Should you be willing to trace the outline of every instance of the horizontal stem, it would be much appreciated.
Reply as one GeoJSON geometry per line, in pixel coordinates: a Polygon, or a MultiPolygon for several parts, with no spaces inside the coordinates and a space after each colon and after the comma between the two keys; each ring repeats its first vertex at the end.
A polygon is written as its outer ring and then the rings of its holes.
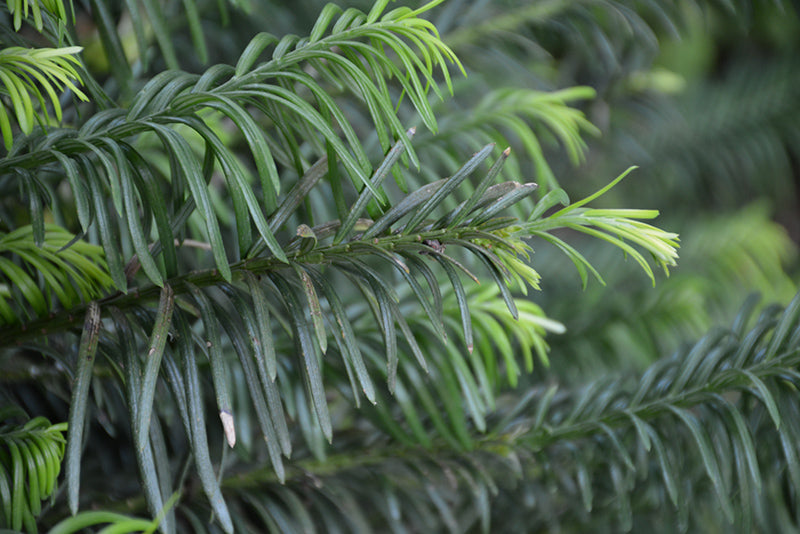
{"type": "MultiPolygon", "coordinates": [[[[309,265],[329,263],[331,258],[343,255],[358,256],[375,254],[375,247],[391,252],[415,252],[426,241],[436,240],[445,244],[452,240],[461,239],[464,234],[479,232],[481,228],[463,227],[450,230],[432,230],[409,235],[394,234],[363,241],[355,240],[335,245],[327,245],[308,251],[298,251],[288,255],[289,261],[309,265]]],[[[0,347],[20,345],[29,340],[81,328],[87,305],[82,304],[24,324],[10,325],[0,329],[0,347]]],[[[126,293],[119,292],[99,299],[101,311],[110,305],[123,310],[157,299],[162,288],[151,284],[141,288],[133,287],[126,293]]],[[[190,293],[192,286],[207,287],[225,282],[217,268],[187,272],[164,282],[172,287],[176,295],[190,293]]],[[[258,274],[286,269],[287,265],[274,257],[258,257],[237,262],[230,266],[233,280],[242,280],[246,273],[258,274]]]]}

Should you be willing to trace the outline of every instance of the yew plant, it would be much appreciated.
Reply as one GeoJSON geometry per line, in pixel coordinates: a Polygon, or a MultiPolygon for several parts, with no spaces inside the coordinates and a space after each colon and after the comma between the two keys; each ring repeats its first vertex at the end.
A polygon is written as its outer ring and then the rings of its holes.
{"type": "MultiPolygon", "coordinates": [[[[441,12],[457,17],[465,2],[378,2],[362,7],[321,6],[303,27],[308,3],[9,0],[0,9],[0,413],[0,527],[18,531],[165,532],[485,532],[599,528],[626,529],[653,517],[674,528],[705,519],[695,504],[701,497],[729,523],[763,526],[769,501],[782,490],[794,504],[800,483],[800,417],[796,404],[800,302],[750,318],[751,301],[730,329],[718,330],[640,373],[562,385],[535,373],[560,355],[549,350],[548,340],[571,333],[537,304],[537,249],[546,245],[584,286],[604,283],[603,275],[577,246],[588,238],[618,251],[655,284],[677,261],[678,235],[651,224],[657,210],[611,207],[600,198],[633,170],[618,169],[597,192],[575,201],[560,187],[556,162],[582,163],[588,137],[599,133],[583,112],[596,90],[580,85],[542,90],[472,81],[473,73],[456,51],[487,33],[510,30],[510,14],[444,35],[432,21],[441,12]],[[302,33],[275,33],[290,19],[303,26],[302,33]],[[273,27],[253,28],[266,16],[273,27]]],[[[546,16],[527,7],[518,16],[546,16]]]]}

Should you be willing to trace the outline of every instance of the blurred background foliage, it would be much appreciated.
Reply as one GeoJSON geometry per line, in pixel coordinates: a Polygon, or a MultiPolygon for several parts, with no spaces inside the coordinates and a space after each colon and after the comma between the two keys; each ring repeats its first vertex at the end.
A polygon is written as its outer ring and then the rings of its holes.
{"type": "MultiPolygon", "coordinates": [[[[578,169],[564,167],[559,175],[569,191],[587,191],[602,181],[602,176],[629,163],[641,166],[609,202],[659,208],[668,227],[681,234],[681,262],[670,278],[653,290],[630,275],[630,267],[612,254],[600,251],[609,288],[592,287],[575,301],[564,303],[559,297],[570,284],[544,289],[549,309],[562,305],[565,311],[605,309],[610,313],[589,313],[566,323],[587,335],[559,337],[571,354],[595,354],[593,372],[602,371],[603,353],[615,359],[629,355],[629,364],[639,367],[726,320],[750,292],[758,292],[768,302],[787,302],[797,289],[797,243],[800,236],[798,177],[800,158],[800,97],[797,79],[800,70],[796,52],[800,46],[799,16],[794,6],[760,2],[715,6],[680,1],[675,7],[680,16],[677,27],[654,27],[658,46],[646,53],[617,50],[617,58],[599,79],[599,99],[590,104],[589,117],[604,130],[601,138],[593,140],[586,164],[578,169]]],[[[542,268],[543,277],[561,271],[542,268]]]]}
{"type": "MultiPolygon", "coordinates": [[[[567,328],[564,335],[549,334],[550,363],[520,376],[516,391],[504,386],[498,397],[498,417],[509,408],[529,414],[554,384],[565,387],[633,376],[673,353],[681,355],[715,326],[731,324],[749,294],[759,293],[764,303],[788,304],[797,291],[800,202],[800,19],[794,4],[761,0],[681,0],[673,2],[626,0],[449,0],[427,15],[463,63],[468,78],[454,78],[455,97],[432,103],[441,123],[438,136],[421,130],[412,141],[425,165],[421,174],[406,173],[411,189],[457,170],[466,154],[493,140],[507,140],[513,150],[503,173],[507,179],[539,182],[541,195],[562,186],[574,200],[585,197],[634,164],[639,168],[599,201],[596,206],[660,209],[659,226],[681,234],[680,264],[653,286],[630,258],[596,240],[565,230],[562,236],[586,256],[606,281],[590,280],[586,288],[561,252],[541,241],[533,241],[532,264],[542,277],[541,291],[528,293],[529,300],[567,328]],[[553,91],[580,85],[593,89],[564,94],[565,103],[584,111],[590,123],[574,122],[587,145],[570,147],[567,137],[531,119],[540,147],[526,142],[525,128],[500,119],[499,107],[523,115],[532,101],[511,99],[517,90],[553,91]]],[[[277,485],[271,472],[238,473],[227,480],[224,491],[250,513],[242,519],[284,530],[309,526],[305,508],[350,522],[345,530],[379,522],[347,499],[372,487],[386,496],[375,515],[404,533],[392,503],[410,499],[410,530],[440,523],[452,531],[485,530],[482,512],[491,483],[472,479],[485,468],[501,481],[492,500],[492,532],[580,531],[590,522],[596,532],[657,526],[664,489],[633,490],[634,482],[611,475],[595,489],[595,512],[566,501],[586,492],[569,465],[578,456],[581,465],[602,464],[600,453],[566,445],[543,460],[534,447],[527,459],[505,451],[479,468],[460,457],[407,458],[403,447],[381,449],[392,465],[369,468],[387,458],[347,459],[349,445],[365,447],[360,432],[381,426],[379,408],[365,407],[360,421],[332,394],[330,411],[342,431],[328,450],[319,435],[306,436],[286,486],[277,485]],[[407,485],[428,499],[427,508],[389,487],[392,479],[429,481],[407,485]],[[620,518],[618,497],[627,483],[633,517],[620,518]],[[318,479],[345,464],[344,476],[318,479]]],[[[76,23],[69,44],[84,46],[86,89],[97,108],[130,102],[152,75],[170,67],[200,74],[215,63],[233,64],[256,32],[307,35],[325,2],[318,0],[239,0],[231,2],[111,2],[88,0],[75,3],[76,23]],[[161,24],[137,25],[136,13],[161,24]]],[[[104,397],[98,387],[95,439],[111,453],[87,459],[86,471],[95,474],[125,468],[132,473],[132,458],[119,443],[129,439],[114,417],[125,412],[120,395],[104,397]]],[[[701,462],[695,462],[685,474],[683,490],[710,504],[711,513],[664,519],[664,531],[674,531],[674,524],[701,531],[726,531],[701,462]]],[[[791,503],[758,521],[763,531],[791,531],[797,520],[790,510],[798,497],[777,478],[766,480],[760,502],[768,510],[771,500],[791,503]]],[[[43,413],[63,415],[64,383],[44,367],[35,372],[53,392],[44,397],[23,382],[15,395],[43,413]]],[[[137,479],[97,480],[86,499],[128,499],[120,511],[143,514],[137,479]]],[[[231,370],[242,446],[221,463],[265,459],[248,440],[248,408],[240,369],[231,370]]],[[[207,506],[186,499],[180,516],[198,529],[206,528],[207,506]]],[[[348,110],[354,128],[378,152],[369,117],[355,106],[348,110]]],[[[216,126],[226,145],[246,153],[246,139],[223,120],[216,126]]],[[[146,135],[136,140],[158,168],[169,169],[170,161],[146,135]]],[[[404,104],[397,109],[403,126],[422,123],[413,108],[404,104]]],[[[26,209],[7,197],[0,204],[10,220],[26,209]]],[[[64,107],[64,123],[81,122],[80,106],[64,107]]],[[[317,213],[336,212],[322,197],[309,199],[317,213]]],[[[373,2],[352,0],[345,3],[368,11],[373,2]]],[[[347,389],[342,368],[328,371],[347,389]]],[[[62,39],[60,28],[45,28],[52,39],[62,39]]],[[[2,38],[16,45],[14,33],[5,31],[2,38]]],[[[167,443],[183,443],[181,438],[167,435],[167,443]]],[[[793,414],[791,407],[781,405],[781,415],[793,414]]],[[[47,348],[57,360],[60,346],[47,348]]]]}

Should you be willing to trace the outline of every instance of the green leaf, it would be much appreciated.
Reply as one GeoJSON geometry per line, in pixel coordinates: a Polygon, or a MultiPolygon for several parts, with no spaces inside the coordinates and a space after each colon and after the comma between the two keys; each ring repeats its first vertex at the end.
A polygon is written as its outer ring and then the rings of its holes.
{"type": "Polygon", "coordinates": [[[446,334],[442,323],[442,319],[444,315],[443,306],[443,301],[440,289],[439,281],[431,269],[418,256],[410,254],[403,254],[403,259],[408,266],[411,272],[422,274],[427,284],[431,296],[433,300],[433,313],[440,325],[437,330],[441,329],[440,335],[446,340],[446,334]]]}
{"type": "Polygon", "coordinates": [[[569,206],[569,198],[567,193],[561,188],[550,191],[538,201],[534,209],[529,216],[528,221],[534,221],[539,219],[549,210],[558,204],[565,206],[569,206]]]}
{"type": "Polygon", "coordinates": [[[34,242],[38,247],[42,247],[44,243],[44,236],[45,230],[44,215],[42,207],[42,199],[39,195],[47,192],[43,185],[29,172],[20,172],[22,180],[22,187],[28,200],[34,242]]]}
{"type": "Polygon", "coordinates": [[[106,253],[106,259],[112,279],[116,288],[123,292],[127,292],[127,282],[123,266],[122,256],[118,246],[118,239],[111,225],[114,218],[109,211],[101,181],[90,160],[84,159],[82,167],[87,176],[93,203],[94,213],[103,246],[106,253]]]}
{"type": "MultiPolygon", "coordinates": [[[[737,455],[740,454],[744,457],[743,461],[747,466],[746,474],[741,472],[739,479],[742,485],[746,479],[748,485],[751,481],[759,493],[762,489],[763,483],[754,441],[750,430],[747,423],[737,407],[721,396],[715,396],[717,401],[724,409],[729,418],[733,421],[735,432],[731,432],[731,440],[737,451],[737,455]]],[[[749,496],[747,496],[746,501],[749,502],[749,496]]]]}
{"type": "Polygon", "coordinates": [[[578,271],[582,287],[585,291],[588,283],[588,276],[587,272],[590,272],[601,285],[605,285],[605,281],[600,274],[588,260],[579,252],[573,247],[561,239],[548,233],[540,232],[533,232],[533,235],[540,237],[554,245],[567,255],[567,257],[571,260],[578,271]]]}
{"type": "Polygon", "coordinates": [[[113,151],[117,169],[120,175],[119,179],[121,183],[123,211],[126,219],[138,260],[150,280],[161,288],[164,284],[164,279],[149,250],[148,239],[142,227],[138,204],[135,189],[132,182],[132,177],[129,171],[128,162],[120,146],[109,139],[104,139],[105,144],[113,151]]]}
{"type": "MultiPolygon", "coordinates": [[[[488,410],[486,404],[482,399],[482,395],[479,391],[473,375],[463,358],[461,352],[454,347],[448,345],[447,350],[450,356],[450,363],[454,374],[459,384],[466,407],[469,414],[474,423],[477,430],[483,434],[486,430],[486,425],[485,416],[488,410]]],[[[491,392],[484,391],[485,394],[491,395],[491,392]]]]}
{"type": "Polygon", "coordinates": [[[320,366],[308,323],[305,319],[302,306],[292,287],[281,277],[271,273],[270,277],[277,287],[283,297],[292,321],[296,347],[303,367],[303,375],[308,394],[314,406],[322,432],[329,444],[332,440],[332,428],[320,366]]]}
{"type": "MultiPolygon", "coordinates": [[[[250,115],[233,100],[221,95],[215,95],[205,103],[209,108],[217,109],[233,121],[240,130],[249,146],[256,163],[257,170],[260,177],[264,194],[271,198],[275,198],[280,191],[280,181],[270,148],[260,127],[250,115]]],[[[250,215],[265,242],[269,245],[271,251],[285,262],[285,256],[276,241],[272,231],[263,214],[251,186],[244,179],[241,173],[232,172],[236,165],[228,165],[228,173],[234,181],[229,184],[230,190],[237,189],[244,195],[250,215]]],[[[219,153],[228,152],[220,147],[219,153]]]]}
{"type": "MultiPolygon", "coordinates": [[[[430,322],[430,325],[443,341],[447,339],[442,320],[441,295],[437,292],[434,296],[434,304],[429,301],[429,293],[424,290],[418,281],[415,275],[418,272],[422,272],[422,268],[428,268],[420,262],[414,263],[408,261],[408,256],[406,256],[406,263],[403,268],[396,268],[413,292],[422,306],[430,322]],[[439,299],[439,307],[435,304],[437,295],[439,299]],[[412,266],[411,269],[405,265],[408,264],[412,266]]],[[[394,262],[393,265],[398,266],[394,262]]]]}
{"type": "MultiPolygon", "coordinates": [[[[110,309],[119,337],[121,351],[124,355],[124,367],[126,384],[126,394],[134,435],[134,442],[137,446],[135,453],[141,479],[143,492],[150,513],[155,516],[160,512],[164,505],[161,495],[161,487],[156,470],[156,464],[152,448],[148,439],[139,435],[136,425],[138,421],[138,413],[141,408],[139,401],[141,386],[141,368],[137,352],[137,348],[130,324],[125,315],[117,308],[110,309]],[[142,442],[144,447],[138,447],[142,442]]],[[[163,520],[166,532],[174,531],[173,518],[163,520]]]]}
{"type": "Polygon", "coordinates": [[[5,257],[0,257],[0,271],[6,276],[13,286],[17,288],[21,293],[26,302],[31,306],[36,314],[41,316],[47,313],[48,306],[44,296],[33,279],[21,268],[5,257]]]}
{"type": "MultiPolygon", "coordinates": [[[[373,197],[376,191],[381,187],[382,183],[405,149],[405,144],[399,139],[393,146],[378,168],[375,171],[369,183],[371,187],[363,189],[355,203],[352,207],[346,219],[342,223],[334,238],[334,244],[340,243],[343,239],[349,235],[368,203],[373,197]]],[[[414,135],[415,129],[411,128],[407,133],[407,137],[410,138],[414,135]]]]}
{"type": "MultiPolygon", "coordinates": [[[[198,210],[205,223],[207,232],[215,262],[223,278],[227,281],[231,280],[231,272],[217,219],[212,207],[206,184],[203,179],[203,172],[196,160],[185,140],[178,135],[175,131],[156,123],[145,122],[157,134],[176,163],[176,167],[187,181],[198,210]]],[[[179,180],[179,176],[173,176],[173,180],[179,180]]]]}
{"type": "Polygon", "coordinates": [[[286,474],[281,457],[281,449],[288,456],[291,450],[291,445],[279,397],[270,393],[275,390],[274,385],[271,381],[266,385],[259,382],[259,374],[253,363],[253,358],[249,349],[250,345],[240,325],[234,322],[226,311],[218,308],[218,317],[231,340],[233,346],[237,353],[244,372],[246,384],[256,413],[256,417],[266,443],[271,462],[279,481],[284,482],[286,474]],[[269,409],[266,402],[270,403],[269,409]]]}
{"type": "Polygon", "coordinates": [[[197,82],[198,76],[187,73],[171,71],[162,71],[151,78],[138,93],[134,96],[126,118],[129,121],[139,120],[144,116],[163,110],[179,94],[197,82]]]}
{"type": "Polygon", "coordinates": [[[13,145],[13,132],[11,124],[7,113],[4,106],[0,106],[0,134],[2,134],[4,146],[7,152],[11,150],[13,145]]]}
{"type": "Polygon", "coordinates": [[[525,198],[533,194],[538,188],[538,184],[532,183],[527,183],[523,184],[516,184],[513,190],[505,194],[495,202],[489,205],[478,215],[471,219],[471,224],[480,224],[489,220],[505,209],[519,202],[525,198]]]}
{"type": "Polygon", "coordinates": [[[800,317],[800,294],[797,294],[786,308],[774,329],[769,345],[766,351],[767,357],[769,360],[777,355],[788,334],[796,328],[798,317],[800,317]]]}
{"type": "Polygon", "coordinates": [[[647,431],[656,452],[656,457],[659,463],[660,471],[666,487],[668,496],[675,507],[684,506],[686,505],[679,500],[678,484],[675,476],[676,470],[669,457],[669,453],[660,437],[654,428],[648,426],[647,431]]]}
{"type": "Polygon", "coordinates": [[[409,194],[393,206],[364,232],[362,239],[370,239],[375,237],[387,230],[396,222],[413,211],[419,206],[431,198],[447,182],[446,178],[423,186],[409,194]]]}
{"type": "Polygon", "coordinates": [[[399,309],[397,303],[397,296],[392,288],[388,286],[377,272],[359,260],[351,259],[346,268],[347,273],[352,275],[364,294],[373,296],[377,304],[376,318],[379,322],[386,349],[386,356],[387,380],[390,392],[394,390],[399,360],[396,335],[394,327],[395,322],[421,367],[427,371],[427,364],[414,336],[399,309]],[[363,281],[370,287],[368,292],[363,285],[363,281]]]}
{"type": "Polygon", "coordinates": [[[152,529],[154,521],[135,518],[112,512],[106,511],[87,511],[61,521],[48,531],[48,534],[71,534],[81,532],[85,529],[95,525],[109,523],[118,527],[118,529],[113,531],[105,531],[118,533],[123,532],[143,532],[152,529]]]}
{"type": "Polygon", "coordinates": [[[435,256],[434,257],[444,269],[453,288],[458,305],[466,347],[469,352],[473,352],[473,340],[471,318],[469,307],[469,303],[463,286],[456,271],[449,260],[435,256]]]}
{"type": "Polygon", "coordinates": [[[88,408],[88,396],[101,325],[101,317],[100,306],[95,300],[88,304],[77,357],[76,369],[72,389],[69,414],[69,427],[67,439],[66,462],[66,473],[67,495],[70,511],[73,515],[77,513],[79,502],[80,468],[83,440],[84,425],[88,408]]]}
{"type": "Polygon", "coordinates": [[[354,369],[364,394],[371,403],[376,404],[376,396],[375,389],[362,357],[357,338],[337,291],[327,278],[314,269],[308,269],[308,273],[320,288],[329,304],[337,329],[331,329],[337,342],[341,339],[340,351],[343,357],[354,369]]]}
{"type": "Polygon", "coordinates": [[[587,467],[583,462],[577,461],[577,479],[581,494],[582,503],[587,513],[592,513],[594,496],[591,482],[587,467]]]}
{"type": "Polygon", "coordinates": [[[693,376],[698,374],[698,369],[704,361],[708,358],[709,353],[728,333],[720,329],[709,333],[699,342],[694,346],[681,364],[679,373],[672,383],[671,388],[672,393],[676,393],[684,389],[689,383],[696,383],[702,380],[702,377],[693,376]]]}
{"type": "Polygon", "coordinates": [[[464,181],[491,153],[494,148],[494,143],[484,147],[474,155],[440,188],[413,214],[405,226],[404,233],[408,234],[414,231],[432,211],[464,181]]]}
{"type": "Polygon", "coordinates": [[[455,227],[462,223],[466,218],[476,207],[498,175],[510,153],[510,148],[506,148],[475,189],[469,198],[450,214],[447,215],[445,221],[436,224],[435,227],[447,226],[450,227],[455,227]]]}
{"type": "Polygon", "coordinates": [[[469,242],[457,240],[455,242],[472,251],[486,267],[492,279],[497,287],[500,291],[503,300],[512,316],[515,320],[519,318],[519,313],[512,295],[506,283],[507,269],[498,257],[482,247],[469,242]]]}
{"type": "Polygon", "coordinates": [[[252,69],[255,63],[266,48],[278,41],[277,37],[269,33],[261,32],[252,38],[237,62],[235,76],[242,76],[252,69]]]}
{"type": "Polygon", "coordinates": [[[601,422],[599,425],[606,437],[611,443],[618,456],[621,460],[626,469],[630,472],[635,472],[636,468],[629,454],[620,441],[619,438],[613,430],[606,424],[601,422]]]}
{"type": "Polygon", "coordinates": [[[775,400],[767,385],[757,376],[749,370],[744,369],[740,372],[745,375],[753,386],[754,389],[750,390],[752,394],[758,397],[765,406],[775,426],[776,430],[780,430],[781,420],[780,413],[775,400]]]}
{"type": "Polygon", "coordinates": [[[264,356],[266,370],[270,381],[274,381],[277,375],[277,359],[275,351],[269,312],[269,307],[267,299],[263,289],[257,278],[247,271],[245,278],[253,303],[255,318],[260,336],[260,348],[264,356]]]}
{"type": "Polygon", "coordinates": [[[631,172],[639,167],[632,166],[608,184],[599,190],[585,198],[563,208],[550,217],[557,218],[585,205],[603,195],[615,186],[631,172]]]}
{"type": "MultiPolygon", "coordinates": [[[[123,145],[126,157],[131,163],[133,168],[139,177],[138,181],[140,196],[154,208],[150,210],[155,220],[159,236],[159,241],[149,253],[153,256],[157,255],[156,248],[160,244],[165,267],[165,273],[168,278],[177,276],[177,256],[174,244],[175,240],[168,213],[166,209],[167,203],[160,186],[157,182],[148,164],[140,154],[128,145],[123,145]]],[[[180,218],[176,217],[174,222],[179,222],[180,218]]]]}
{"type": "Polygon", "coordinates": [[[729,522],[733,522],[733,510],[730,502],[728,498],[728,491],[722,476],[717,459],[707,435],[695,416],[683,409],[668,405],[667,408],[679,418],[687,427],[692,435],[701,455],[704,467],[713,485],[723,512],[726,518],[729,522]]]}
{"type": "Polygon", "coordinates": [[[291,264],[300,279],[302,289],[305,296],[309,311],[311,322],[315,333],[319,348],[324,355],[327,351],[327,335],[325,331],[322,315],[321,305],[314,286],[314,283],[309,275],[303,267],[296,263],[291,264]]]}
{"type": "MultiPolygon", "coordinates": [[[[328,160],[324,156],[311,166],[302,177],[289,192],[284,200],[275,212],[270,219],[269,224],[271,231],[277,231],[296,210],[301,203],[305,200],[308,194],[328,171],[328,160]]],[[[257,256],[263,251],[265,244],[262,237],[247,253],[247,258],[252,258],[257,256]]]]}
{"type": "Polygon", "coordinates": [[[11,458],[12,474],[12,489],[10,525],[13,530],[21,530],[23,523],[23,517],[28,515],[32,512],[28,508],[25,498],[24,467],[18,445],[13,440],[9,440],[7,443],[11,458]]]}
{"type": "Polygon", "coordinates": [[[165,373],[167,386],[169,386],[188,440],[190,443],[193,436],[190,424],[189,408],[185,393],[187,389],[184,378],[180,370],[177,358],[173,351],[165,351],[162,364],[162,368],[165,373]]]}
{"type": "Polygon", "coordinates": [[[154,322],[147,354],[145,360],[145,368],[142,378],[141,389],[138,395],[140,407],[138,411],[138,418],[135,422],[135,434],[138,438],[136,445],[141,451],[146,445],[145,441],[148,437],[156,386],[167,341],[175,304],[174,290],[166,283],[161,290],[158,308],[154,322]]]}
{"type": "Polygon", "coordinates": [[[170,37],[171,33],[167,26],[167,19],[161,8],[161,3],[154,0],[142,0],[147,13],[149,20],[153,27],[153,32],[167,66],[167,68],[175,70],[179,68],[179,63],[170,37]]]}
{"type": "Polygon", "coordinates": [[[341,8],[334,4],[327,4],[322,9],[318,16],[316,21],[309,35],[308,40],[309,43],[313,43],[320,40],[331,22],[334,16],[341,13],[341,8]]]}
{"type": "Polygon", "coordinates": [[[181,363],[186,387],[185,396],[191,416],[189,422],[192,450],[194,461],[203,489],[222,528],[227,533],[233,533],[233,527],[228,508],[222,496],[209,454],[203,407],[203,401],[193,341],[188,324],[182,313],[176,313],[177,344],[181,355],[181,363]]]}
{"type": "MultiPolygon", "coordinates": [[[[252,311],[249,303],[235,287],[222,284],[221,289],[232,298],[235,307],[238,311],[241,322],[244,324],[250,343],[255,370],[271,413],[272,422],[279,433],[281,447],[286,455],[291,450],[287,440],[280,432],[285,429],[282,409],[276,388],[275,379],[269,376],[267,358],[275,358],[274,354],[268,355],[264,353],[274,351],[271,340],[262,339],[261,330],[265,327],[269,328],[268,324],[261,323],[257,324],[259,320],[252,311]],[[269,344],[265,347],[265,343],[269,344]]],[[[274,436],[270,435],[267,439],[274,441],[274,436]]],[[[266,305],[266,300],[261,304],[266,305]]],[[[246,364],[252,365],[251,361],[246,364]]],[[[272,459],[275,465],[276,460],[272,459]]]]}

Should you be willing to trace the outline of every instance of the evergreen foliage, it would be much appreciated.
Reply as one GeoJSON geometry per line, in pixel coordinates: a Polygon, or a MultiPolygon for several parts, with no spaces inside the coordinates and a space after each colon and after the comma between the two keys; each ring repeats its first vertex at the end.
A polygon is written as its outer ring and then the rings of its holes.
{"type": "MultiPolygon", "coordinates": [[[[790,209],[797,152],[797,98],[789,59],[779,56],[739,114],[728,114],[739,85],[710,104],[700,82],[676,104],[668,94],[680,88],[680,74],[651,67],[664,32],[679,33],[697,23],[696,6],[633,2],[502,1],[356,2],[353,8],[307,1],[125,1],[8,0],[0,12],[0,338],[0,528],[33,532],[306,532],[627,531],[641,528],[785,531],[796,527],[800,470],[800,415],[797,408],[800,300],[787,267],[796,257],[796,246],[768,214],[790,209]],[[650,223],[668,203],[682,236],[681,267],[677,267],[679,235],[650,223]],[[681,109],[703,109],[713,120],[701,129],[688,127],[681,109]],[[762,306],[744,294],[754,289],[783,304],[762,306]],[[694,216],[712,204],[717,209],[702,226],[694,216]],[[754,191],[768,198],[738,212],[754,191]],[[754,181],[757,169],[770,169],[775,179],[754,181]],[[712,327],[735,315],[730,328],[712,327]]],[[[707,15],[746,24],[754,6],[742,0],[707,15]]]]}

